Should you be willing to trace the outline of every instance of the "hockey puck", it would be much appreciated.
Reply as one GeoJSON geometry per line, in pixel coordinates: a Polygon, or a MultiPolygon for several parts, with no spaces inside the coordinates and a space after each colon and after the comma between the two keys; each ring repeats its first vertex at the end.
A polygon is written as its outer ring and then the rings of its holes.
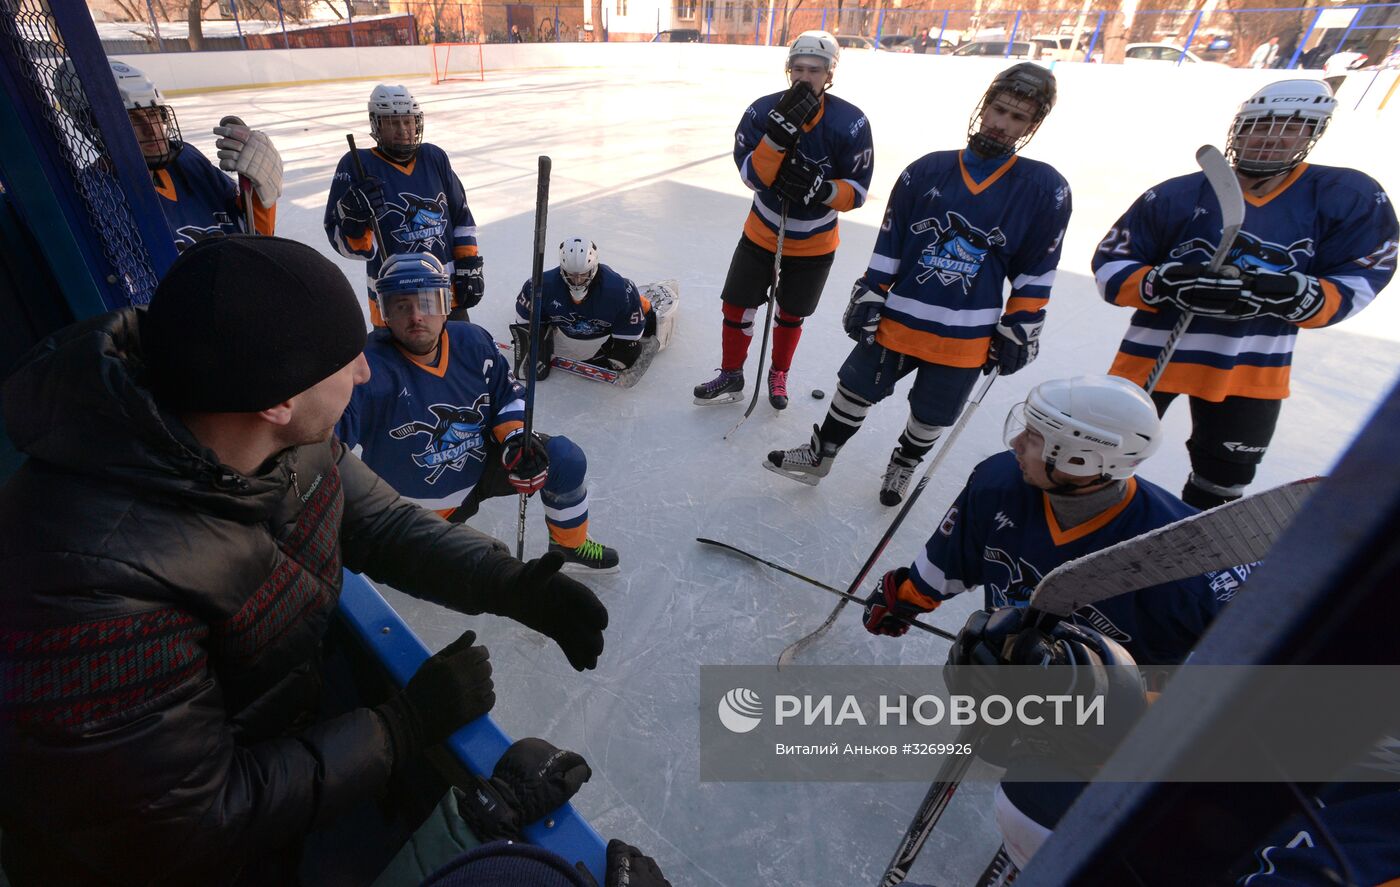
{"type": "Polygon", "coordinates": [[[824,391],[820,389],[812,389],[811,396],[815,399],[822,399],[826,396],[824,391]]]}

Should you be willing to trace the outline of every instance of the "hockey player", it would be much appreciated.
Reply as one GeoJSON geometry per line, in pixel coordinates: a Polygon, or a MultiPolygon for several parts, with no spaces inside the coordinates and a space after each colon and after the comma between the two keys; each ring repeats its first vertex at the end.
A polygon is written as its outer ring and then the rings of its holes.
{"type": "Polygon", "coordinates": [[[800,33],[789,49],[787,67],[790,89],[760,98],[747,108],[735,133],[734,157],[743,183],[756,193],[721,293],[723,321],[721,366],[717,377],[693,388],[696,404],[737,402],[744,388],[743,367],[753,335],[757,307],[765,304],[773,280],[778,226],[786,218],[768,390],[770,402],[775,409],[787,408],[787,377],[805,318],[815,311],[839,241],[836,215],[864,204],[873,170],[873,143],[870,124],[858,107],[829,93],[840,50],[834,38],[823,30],[800,33]]]}
{"type": "MultiPolygon", "coordinates": [[[[536,379],[544,379],[548,376],[556,333],[581,344],[580,348],[596,350],[587,362],[619,372],[631,368],[643,354],[645,336],[655,336],[656,322],[650,303],[633,282],[598,261],[596,244],[584,237],[571,237],[560,243],[558,268],[545,271],[542,282],[541,333],[536,379]]],[[[528,333],[531,309],[531,280],[526,280],[516,300],[516,322],[511,327],[515,358],[515,372],[519,376],[528,351],[528,333]]]]}
{"type": "Polygon", "coordinates": [[[452,285],[452,320],[467,320],[467,311],[478,304],[484,293],[483,260],[478,251],[475,221],[467,204],[465,192],[443,149],[423,141],[425,115],[407,87],[381,84],[374,87],[368,105],[370,128],[377,147],[357,150],[367,178],[358,180],[354,160],[348,152],[340,161],[333,178],[324,215],[324,225],[329,241],[344,256],[367,261],[369,312],[374,326],[384,326],[374,298],[373,284],[386,257],[409,252],[430,253],[446,267],[452,285]],[[376,217],[386,244],[375,243],[373,221],[376,217]]]}
{"type": "MultiPolygon", "coordinates": [[[[987,609],[1026,605],[1041,578],[1061,564],[1189,516],[1196,511],[1152,483],[1134,476],[1137,467],[1161,446],[1160,422],[1151,401],[1140,388],[1110,375],[1043,382],[1009,413],[1003,435],[1010,449],[979,463],[941,524],[912,565],[887,572],[868,599],[864,622],[871,633],[900,636],[909,630],[907,618],[934,609],[954,595],[982,584],[987,609]]],[[[1077,611],[1075,619],[1123,645],[1141,665],[1179,663],[1250,569],[1243,566],[1123,595],[1077,611]]]]}
{"type": "Polygon", "coordinates": [[[365,352],[372,374],[369,383],[357,386],[336,431],[349,448],[362,447],[361,459],[405,497],[459,524],[473,516],[484,499],[513,494],[542,492],[551,551],[561,551],[567,568],[613,573],[618,567],[618,552],[589,538],[585,454],[564,436],[523,435],[524,393],[488,332],[472,323],[448,321],[450,281],[441,263],[429,253],[409,252],[390,257],[375,280],[376,299],[387,328],[373,331],[365,352]]]}
{"type": "Polygon", "coordinates": [[[1266,85],[1240,107],[1225,149],[1240,181],[1246,204],[1245,222],[1219,273],[1210,274],[1207,264],[1220,239],[1222,227],[1217,200],[1201,172],[1174,178],[1147,190],[1105,235],[1092,260],[1099,292],[1110,303],[1136,309],[1110,372],[1143,384],[1183,309],[1195,315],[1152,395],[1162,413],[1179,394],[1189,395],[1193,428],[1187,446],[1192,467],[1181,498],[1202,510],[1241,497],[1269,446],[1288,387],[1294,340],[1299,328],[1319,328],[1339,322],[1360,312],[1392,278],[1396,260],[1398,219],[1380,184],[1356,170],[1305,164],[1304,159],[1325,130],[1336,104],[1326,85],[1314,80],[1285,80],[1266,85]]]}
{"type": "Polygon", "coordinates": [[[889,396],[904,375],[917,373],[909,397],[911,413],[881,482],[880,501],[889,507],[901,502],[916,467],[944,430],[955,421],[979,373],[994,367],[1009,376],[1034,359],[1072,205],[1066,180],[1048,164],[1018,156],[1055,104],[1056,84],[1053,73],[1033,63],[1019,63],[997,74],[970,119],[967,148],[929,153],[909,166],[895,182],[867,272],[855,285],[842,323],[856,344],[839,371],[837,391],[822,425],[814,427],[810,444],[769,453],[764,467],[813,486],[827,474],[839,450],[859,429],[871,406],[889,396]],[[1008,299],[1002,295],[1008,281],[1012,288],[1008,299]]]}
{"type": "MultiPolygon", "coordinates": [[[[281,191],[283,171],[282,159],[265,132],[252,130],[233,119],[213,129],[219,161],[218,169],[193,145],[184,142],[175,112],[143,72],[122,62],[111,59],[110,64],[120,98],[130,120],[177,249],[182,251],[198,240],[230,233],[274,234],[277,201],[281,191]],[[251,185],[250,194],[241,194],[239,186],[219,169],[238,174],[251,185]],[[248,231],[245,198],[250,199],[254,231],[248,231]]],[[[71,62],[65,62],[58,72],[57,92],[73,114],[89,114],[86,98],[71,62]]]]}

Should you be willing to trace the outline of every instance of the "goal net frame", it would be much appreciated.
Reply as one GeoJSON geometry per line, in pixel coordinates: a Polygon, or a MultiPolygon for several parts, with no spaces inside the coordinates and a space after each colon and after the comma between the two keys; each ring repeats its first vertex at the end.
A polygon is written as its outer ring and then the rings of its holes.
{"type": "Polygon", "coordinates": [[[484,58],[481,43],[443,42],[428,44],[432,59],[432,82],[436,84],[447,81],[459,80],[466,81],[484,81],[484,58]],[[456,68],[462,73],[455,73],[452,64],[454,57],[461,61],[456,68]],[[474,61],[476,70],[471,70],[474,61]]]}

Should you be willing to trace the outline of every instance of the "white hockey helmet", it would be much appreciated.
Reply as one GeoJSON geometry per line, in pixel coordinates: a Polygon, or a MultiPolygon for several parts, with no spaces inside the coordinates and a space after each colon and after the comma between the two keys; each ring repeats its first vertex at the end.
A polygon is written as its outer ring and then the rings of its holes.
{"type": "Polygon", "coordinates": [[[1337,104],[1330,87],[1321,80],[1293,79],[1274,82],[1265,86],[1244,102],[1234,118],[1226,149],[1227,158],[1239,173],[1250,177],[1265,178],[1290,172],[1301,163],[1326,129],[1337,104]]]}
{"type": "Polygon", "coordinates": [[[1024,429],[1036,432],[1044,439],[1043,451],[1047,475],[1056,469],[1071,477],[1127,479],[1161,444],[1160,420],[1153,402],[1140,386],[1120,377],[1096,375],[1044,382],[1032,389],[1024,402],[1011,409],[1002,434],[1007,446],[1024,429]]]}
{"type": "Polygon", "coordinates": [[[414,299],[406,304],[415,305],[421,314],[433,316],[446,316],[450,309],[450,280],[441,261],[429,253],[411,252],[392,255],[385,261],[372,285],[381,315],[387,320],[395,310],[400,297],[408,296],[414,299]]]}
{"type": "Polygon", "coordinates": [[[800,33],[789,47],[787,63],[788,68],[799,57],[815,57],[821,59],[827,65],[828,75],[834,74],[839,59],[840,49],[834,36],[824,30],[811,30],[800,33]]]}
{"type": "MultiPolygon", "coordinates": [[[[178,123],[173,109],[165,103],[159,91],[142,71],[119,61],[109,60],[109,66],[116,83],[120,100],[130,119],[148,168],[158,169],[169,164],[183,146],[178,123]]],[[[55,92],[61,107],[84,128],[97,129],[83,84],[72,61],[65,59],[54,74],[55,92]]]]}
{"type": "Polygon", "coordinates": [[[424,131],[424,115],[418,102],[406,86],[380,84],[373,89],[368,105],[371,133],[381,151],[395,161],[404,162],[411,160],[422,143],[424,131]],[[381,120],[390,117],[407,117],[413,120],[413,129],[410,135],[391,138],[381,130],[381,120]]]}
{"type": "Polygon", "coordinates": [[[598,263],[596,245],[588,239],[580,237],[571,237],[560,243],[559,264],[559,272],[569,289],[571,297],[575,302],[581,302],[587,296],[589,287],[597,273],[598,263]]]}

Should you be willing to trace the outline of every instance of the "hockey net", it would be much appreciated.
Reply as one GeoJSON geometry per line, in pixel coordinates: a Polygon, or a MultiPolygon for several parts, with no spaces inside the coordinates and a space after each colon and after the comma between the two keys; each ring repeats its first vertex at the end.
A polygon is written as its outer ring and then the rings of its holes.
{"type": "Polygon", "coordinates": [[[481,43],[434,43],[429,45],[432,53],[433,73],[433,83],[461,80],[484,81],[484,67],[482,47],[481,43]]]}

